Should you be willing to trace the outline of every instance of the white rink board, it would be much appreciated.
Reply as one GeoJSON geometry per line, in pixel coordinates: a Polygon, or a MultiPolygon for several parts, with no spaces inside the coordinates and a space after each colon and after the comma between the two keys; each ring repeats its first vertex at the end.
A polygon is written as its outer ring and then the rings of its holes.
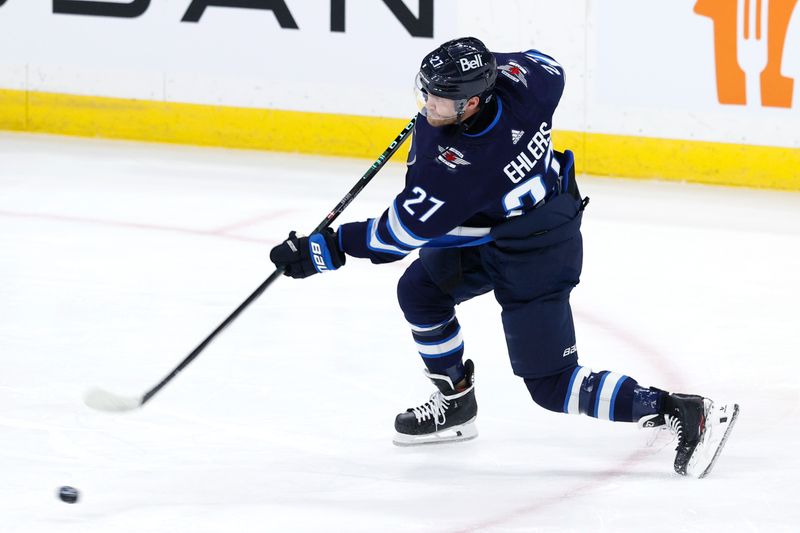
{"type": "MultiPolygon", "coordinates": [[[[193,0],[165,0],[152,3],[140,17],[127,19],[52,13],[51,2],[11,0],[0,7],[0,50],[14,52],[0,55],[0,88],[218,105],[404,118],[413,112],[412,79],[421,57],[441,41],[464,34],[477,34],[495,51],[512,51],[536,47],[557,57],[567,69],[567,89],[555,120],[558,129],[602,133],[800,148],[800,96],[795,95],[792,109],[719,104],[715,90],[713,27],[711,19],[694,13],[695,0],[661,2],[630,0],[497,0],[489,4],[478,0],[435,0],[433,14],[433,38],[411,36],[382,2],[367,0],[346,1],[345,32],[331,32],[331,1],[311,0],[284,2],[300,29],[282,29],[272,11],[208,6],[198,23],[180,22],[193,0]]],[[[796,7],[786,35],[783,75],[800,78],[800,16],[796,7]]],[[[418,15],[419,3],[406,1],[411,13],[418,15]]]]}
{"type": "MultiPolygon", "coordinates": [[[[668,2],[607,0],[591,2],[587,62],[587,118],[584,131],[680,139],[791,147],[800,148],[800,79],[795,82],[793,108],[788,109],[753,105],[722,105],[717,100],[712,21],[691,11],[698,0],[672,0],[668,2]]],[[[791,55],[800,53],[800,16],[795,16],[786,39],[784,58],[784,75],[800,78],[800,67],[793,67],[791,55]]]]}

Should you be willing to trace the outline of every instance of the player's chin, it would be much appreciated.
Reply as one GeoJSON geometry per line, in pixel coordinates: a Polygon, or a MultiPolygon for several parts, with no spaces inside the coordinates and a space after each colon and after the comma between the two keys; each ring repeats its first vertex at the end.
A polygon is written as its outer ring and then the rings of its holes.
{"type": "Polygon", "coordinates": [[[455,124],[457,119],[456,117],[444,118],[436,118],[429,115],[425,117],[427,121],[432,127],[440,127],[455,124]]]}

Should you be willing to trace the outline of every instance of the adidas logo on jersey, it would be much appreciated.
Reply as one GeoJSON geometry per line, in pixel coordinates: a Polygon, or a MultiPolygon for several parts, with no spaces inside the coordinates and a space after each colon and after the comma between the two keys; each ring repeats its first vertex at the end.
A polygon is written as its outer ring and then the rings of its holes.
{"type": "Polygon", "coordinates": [[[525,132],[522,130],[516,130],[512,129],[511,131],[512,137],[512,142],[515,146],[523,136],[525,132]]]}

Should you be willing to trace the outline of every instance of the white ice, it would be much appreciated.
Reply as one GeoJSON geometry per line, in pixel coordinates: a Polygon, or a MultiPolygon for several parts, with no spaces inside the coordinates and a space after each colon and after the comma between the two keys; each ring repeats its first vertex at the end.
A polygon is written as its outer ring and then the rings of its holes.
{"type": "MultiPolygon", "coordinates": [[[[310,232],[370,165],[368,161],[12,134],[1,134],[0,147],[0,531],[16,533],[278,532],[655,531],[796,531],[800,522],[800,424],[800,193],[583,177],[582,192],[592,198],[584,219],[585,258],[583,280],[573,294],[581,362],[590,367],[624,372],[645,384],[739,402],[742,415],[711,477],[699,481],[672,474],[672,445],[660,440],[652,448],[636,426],[547,412],[536,406],[509,366],[496,302],[490,294],[458,307],[469,356],[476,361],[480,437],[465,443],[406,449],[391,445],[395,413],[426,400],[431,391],[395,297],[395,283],[409,261],[379,267],[352,258],[341,271],[300,281],[280,279],[175,380],[141,410],[125,415],[94,412],[81,403],[84,392],[95,385],[132,397],[143,393],[163,377],[272,272],[267,251],[291,229],[310,232]],[[55,498],[61,484],[79,488],[82,501],[70,506],[55,498]]],[[[388,165],[341,217],[342,222],[378,215],[401,186],[404,166],[388,165]]]]}

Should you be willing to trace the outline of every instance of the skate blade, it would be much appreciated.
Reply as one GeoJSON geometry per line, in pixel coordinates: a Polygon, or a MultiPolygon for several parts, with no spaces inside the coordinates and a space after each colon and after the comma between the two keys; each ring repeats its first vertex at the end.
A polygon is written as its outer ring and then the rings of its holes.
{"type": "Polygon", "coordinates": [[[738,417],[739,411],[739,404],[722,404],[718,406],[712,403],[707,420],[706,430],[709,434],[704,436],[703,441],[693,455],[687,467],[687,475],[701,479],[709,475],[724,447],[738,417]]]}
{"type": "Polygon", "coordinates": [[[393,439],[393,444],[403,447],[417,446],[421,445],[440,444],[470,440],[478,437],[478,430],[473,419],[463,424],[425,435],[409,435],[397,433],[393,439]]]}

